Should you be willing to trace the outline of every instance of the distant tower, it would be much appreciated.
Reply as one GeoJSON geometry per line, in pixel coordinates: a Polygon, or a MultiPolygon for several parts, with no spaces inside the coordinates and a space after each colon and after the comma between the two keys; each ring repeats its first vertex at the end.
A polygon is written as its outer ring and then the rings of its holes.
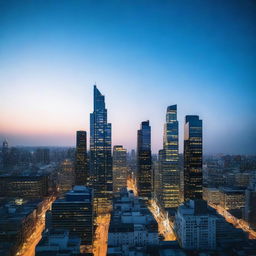
{"type": "Polygon", "coordinates": [[[188,115],[185,117],[184,138],[184,200],[195,199],[202,199],[202,120],[199,119],[199,116],[192,115],[188,115]]]}
{"type": "Polygon", "coordinates": [[[90,183],[94,189],[95,197],[94,196],[95,211],[98,213],[102,212],[104,213],[109,211],[111,207],[112,203],[112,167],[111,144],[111,124],[107,122],[107,110],[105,107],[105,97],[100,93],[95,84],[94,89],[94,108],[93,113],[90,114],[90,183]]]}
{"type": "Polygon", "coordinates": [[[3,142],[2,147],[2,151],[3,163],[3,167],[4,169],[8,167],[8,157],[9,149],[7,140],[6,138],[3,142]]]}
{"type": "Polygon", "coordinates": [[[78,185],[84,185],[84,187],[87,183],[88,170],[87,163],[87,136],[86,131],[77,131],[76,134],[76,152],[75,171],[75,184],[78,185]]]}
{"type": "Polygon", "coordinates": [[[165,208],[175,208],[179,206],[180,200],[179,201],[180,196],[179,192],[180,188],[180,175],[178,163],[179,159],[178,150],[179,149],[178,142],[178,132],[177,109],[177,105],[172,105],[167,108],[166,117],[166,122],[164,126],[163,149],[161,152],[160,162],[162,183],[161,181],[162,189],[162,203],[165,208]]]}
{"type": "Polygon", "coordinates": [[[127,153],[126,149],[123,148],[123,146],[117,145],[118,146],[114,146],[113,151],[113,192],[119,192],[121,189],[122,188],[127,186],[128,171],[127,168],[127,153]]]}
{"type": "Polygon", "coordinates": [[[137,143],[137,179],[139,197],[140,196],[144,198],[147,199],[151,198],[152,186],[152,172],[151,168],[152,166],[151,145],[151,128],[149,124],[149,121],[145,121],[141,123],[141,128],[138,132],[137,143]]]}

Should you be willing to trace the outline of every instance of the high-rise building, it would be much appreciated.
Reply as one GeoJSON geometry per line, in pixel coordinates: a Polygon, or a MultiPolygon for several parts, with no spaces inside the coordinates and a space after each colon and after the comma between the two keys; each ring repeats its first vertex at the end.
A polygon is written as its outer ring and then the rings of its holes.
{"type": "Polygon", "coordinates": [[[93,196],[93,192],[90,188],[83,186],[74,186],[73,190],[66,193],[65,198],[58,199],[52,204],[51,219],[51,227],[54,229],[63,229],[69,231],[70,235],[80,237],[81,239],[81,245],[88,246],[86,247],[91,248],[92,243],[93,231],[93,196]]]}
{"type": "Polygon", "coordinates": [[[58,169],[57,178],[58,187],[58,191],[60,195],[65,194],[67,191],[72,190],[72,189],[75,184],[75,174],[74,169],[73,162],[67,159],[62,162],[61,163],[58,169]]]}
{"type": "Polygon", "coordinates": [[[128,173],[128,176],[134,178],[134,180],[137,175],[137,166],[136,168],[137,162],[136,153],[134,149],[133,148],[127,156],[128,173]]]}
{"type": "Polygon", "coordinates": [[[202,199],[202,120],[199,119],[199,116],[192,115],[188,115],[185,117],[184,138],[184,200],[195,199],[202,199]]]}
{"type": "Polygon", "coordinates": [[[144,197],[142,198],[148,199],[151,197],[152,187],[152,173],[151,166],[152,168],[151,146],[151,128],[149,124],[149,121],[145,121],[141,123],[141,128],[138,132],[137,143],[137,178],[138,190],[139,196],[144,197]]]}
{"type": "Polygon", "coordinates": [[[122,188],[127,186],[127,180],[128,176],[127,167],[127,150],[122,147],[124,146],[117,145],[113,147],[113,192],[119,192],[121,189],[122,188]]]}
{"type": "Polygon", "coordinates": [[[180,188],[180,183],[179,160],[178,130],[177,111],[177,105],[171,105],[173,106],[168,106],[166,114],[166,122],[164,126],[163,149],[161,152],[161,159],[160,163],[161,173],[162,183],[161,181],[162,189],[161,198],[164,208],[175,208],[179,206],[180,200],[180,196],[179,192],[180,188]]]}
{"type": "Polygon", "coordinates": [[[87,185],[88,168],[87,161],[87,143],[86,138],[87,140],[86,131],[77,131],[76,134],[76,152],[75,171],[75,184],[78,185],[87,185]]]}
{"type": "Polygon", "coordinates": [[[94,189],[95,196],[94,201],[95,206],[95,210],[97,213],[109,211],[111,208],[112,192],[112,167],[111,144],[111,124],[107,122],[107,110],[105,106],[105,97],[100,93],[95,84],[94,89],[94,108],[93,113],[90,114],[90,183],[94,189]]]}

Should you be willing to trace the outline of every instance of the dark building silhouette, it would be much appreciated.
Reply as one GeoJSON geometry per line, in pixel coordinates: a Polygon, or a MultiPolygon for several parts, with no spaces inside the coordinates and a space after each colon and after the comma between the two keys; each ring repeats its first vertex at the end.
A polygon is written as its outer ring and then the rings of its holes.
{"type": "Polygon", "coordinates": [[[141,128],[142,129],[138,130],[137,137],[137,178],[138,190],[139,196],[144,197],[142,198],[148,199],[151,197],[152,187],[152,172],[151,168],[152,166],[151,145],[151,128],[149,124],[149,121],[145,121],[141,123],[141,128]]]}
{"type": "Polygon", "coordinates": [[[50,162],[50,152],[49,148],[38,148],[35,153],[35,157],[36,163],[45,164],[49,164],[50,162]]]}
{"type": "Polygon", "coordinates": [[[87,136],[86,131],[77,131],[76,134],[76,152],[75,171],[75,184],[78,185],[87,185],[88,168],[87,161],[87,136]]]}
{"type": "Polygon", "coordinates": [[[3,169],[6,169],[7,168],[9,163],[8,158],[9,149],[7,140],[6,139],[3,141],[2,148],[2,153],[3,165],[3,169]]]}
{"type": "Polygon", "coordinates": [[[94,108],[93,113],[90,114],[90,183],[94,189],[94,196],[95,210],[97,213],[102,212],[106,212],[110,210],[113,190],[112,185],[112,166],[111,143],[111,124],[107,122],[107,110],[105,106],[105,97],[100,93],[95,84],[94,89],[94,108]]]}
{"type": "Polygon", "coordinates": [[[161,181],[162,189],[161,197],[164,208],[174,208],[179,206],[180,198],[179,189],[180,191],[180,174],[178,165],[179,161],[179,156],[178,152],[179,148],[178,139],[178,132],[177,109],[177,105],[171,105],[173,106],[168,106],[166,114],[166,122],[164,126],[163,146],[163,150],[160,152],[161,156],[159,157],[160,161],[160,167],[162,182],[161,181]]]}
{"type": "Polygon", "coordinates": [[[199,116],[192,115],[188,115],[185,117],[184,138],[184,200],[195,199],[202,199],[202,120],[199,119],[199,116]]]}

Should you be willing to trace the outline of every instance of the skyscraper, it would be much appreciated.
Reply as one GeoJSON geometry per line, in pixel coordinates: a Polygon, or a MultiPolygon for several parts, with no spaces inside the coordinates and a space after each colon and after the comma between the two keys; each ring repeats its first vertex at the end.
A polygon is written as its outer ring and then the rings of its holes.
{"type": "Polygon", "coordinates": [[[75,172],[75,184],[78,185],[87,185],[88,170],[87,155],[87,143],[86,138],[87,140],[86,131],[77,131],[76,134],[76,153],[75,172]]]}
{"type": "Polygon", "coordinates": [[[185,117],[184,138],[184,200],[195,199],[202,199],[202,120],[199,119],[199,116],[192,115],[188,115],[185,117]]]}
{"type": "Polygon", "coordinates": [[[113,192],[119,192],[121,189],[122,188],[127,186],[128,171],[127,168],[127,151],[120,145],[116,145],[113,149],[113,192]]]}
{"type": "Polygon", "coordinates": [[[179,193],[180,177],[178,163],[179,159],[178,150],[178,132],[177,109],[177,105],[171,105],[173,106],[168,106],[166,114],[166,122],[164,126],[163,147],[163,151],[161,151],[160,163],[162,182],[161,181],[162,187],[162,195],[161,197],[164,208],[174,208],[179,206],[179,200],[180,196],[179,193]]]}
{"type": "Polygon", "coordinates": [[[142,198],[148,199],[151,197],[152,187],[152,173],[151,166],[152,168],[151,145],[151,128],[149,124],[149,121],[145,121],[141,123],[141,128],[142,129],[138,130],[137,137],[137,178],[138,190],[139,196],[144,197],[142,198]]]}
{"type": "Polygon", "coordinates": [[[107,122],[107,110],[105,107],[105,97],[100,93],[95,84],[94,89],[94,108],[93,113],[90,114],[90,182],[94,190],[94,198],[95,210],[97,213],[109,211],[111,206],[112,192],[112,167],[111,144],[111,124],[107,122]]]}

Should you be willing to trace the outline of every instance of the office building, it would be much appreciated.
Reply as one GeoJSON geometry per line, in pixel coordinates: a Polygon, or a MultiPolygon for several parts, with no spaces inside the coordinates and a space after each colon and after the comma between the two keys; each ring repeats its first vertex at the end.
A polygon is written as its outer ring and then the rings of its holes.
{"type": "Polygon", "coordinates": [[[113,192],[119,192],[121,189],[126,187],[127,185],[128,172],[127,169],[127,153],[126,149],[123,148],[123,146],[117,145],[113,147],[113,192]]]}
{"type": "Polygon", "coordinates": [[[49,175],[25,175],[21,176],[7,175],[1,175],[0,178],[0,196],[9,197],[17,197],[27,199],[37,199],[42,198],[48,195],[48,181],[49,175]]]}
{"type": "Polygon", "coordinates": [[[172,105],[167,108],[166,117],[166,122],[164,126],[163,146],[163,150],[160,151],[161,154],[160,161],[161,176],[162,180],[161,185],[162,187],[161,198],[164,208],[175,208],[179,206],[180,200],[180,183],[179,160],[178,130],[177,111],[177,105],[172,105]]]}
{"type": "Polygon", "coordinates": [[[54,229],[63,229],[69,231],[70,235],[80,237],[81,239],[81,245],[87,246],[88,250],[91,250],[93,233],[93,218],[94,214],[93,207],[93,192],[90,188],[83,186],[74,186],[73,190],[66,193],[65,198],[58,199],[52,204],[51,219],[51,227],[54,229]]]}
{"type": "Polygon", "coordinates": [[[151,168],[152,168],[151,146],[151,128],[149,124],[149,121],[145,121],[141,123],[141,128],[142,129],[138,130],[137,137],[137,178],[138,192],[140,197],[147,199],[151,198],[152,186],[152,172],[151,168]]]}
{"type": "Polygon", "coordinates": [[[245,191],[242,189],[238,189],[234,188],[222,187],[224,188],[220,188],[221,198],[220,205],[225,209],[230,211],[231,210],[241,209],[244,208],[245,204],[245,191]]]}
{"type": "Polygon", "coordinates": [[[202,120],[200,120],[198,116],[189,115],[185,117],[184,138],[184,200],[195,199],[202,199],[202,140],[202,120]]]}
{"type": "Polygon", "coordinates": [[[87,138],[86,131],[77,131],[76,134],[76,151],[75,170],[75,184],[78,185],[82,185],[86,186],[87,184],[88,169],[87,158],[87,138]]]}
{"type": "Polygon", "coordinates": [[[73,162],[67,159],[63,161],[62,161],[59,167],[57,176],[58,190],[59,194],[62,195],[66,193],[67,191],[72,190],[72,189],[75,184],[75,174],[73,162]]]}
{"type": "Polygon", "coordinates": [[[215,188],[211,188],[205,187],[203,189],[203,199],[209,204],[213,204],[217,205],[221,203],[223,196],[222,198],[222,194],[219,189],[215,188]]]}
{"type": "Polygon", "coordinates": [[[111,144],[111,124],[107,122],[107,110],[105,106],[105,97],[100,93],[95,84],[94,89],[94,108],[93,113],[90,114],[90,183],[94,189],[95,196],[94,201],[95,206],[95,210],[97,213],[104,212],[108,212],[111,208],[111,203],[113,190],[112,177],[112,167],[111,144]]]}

